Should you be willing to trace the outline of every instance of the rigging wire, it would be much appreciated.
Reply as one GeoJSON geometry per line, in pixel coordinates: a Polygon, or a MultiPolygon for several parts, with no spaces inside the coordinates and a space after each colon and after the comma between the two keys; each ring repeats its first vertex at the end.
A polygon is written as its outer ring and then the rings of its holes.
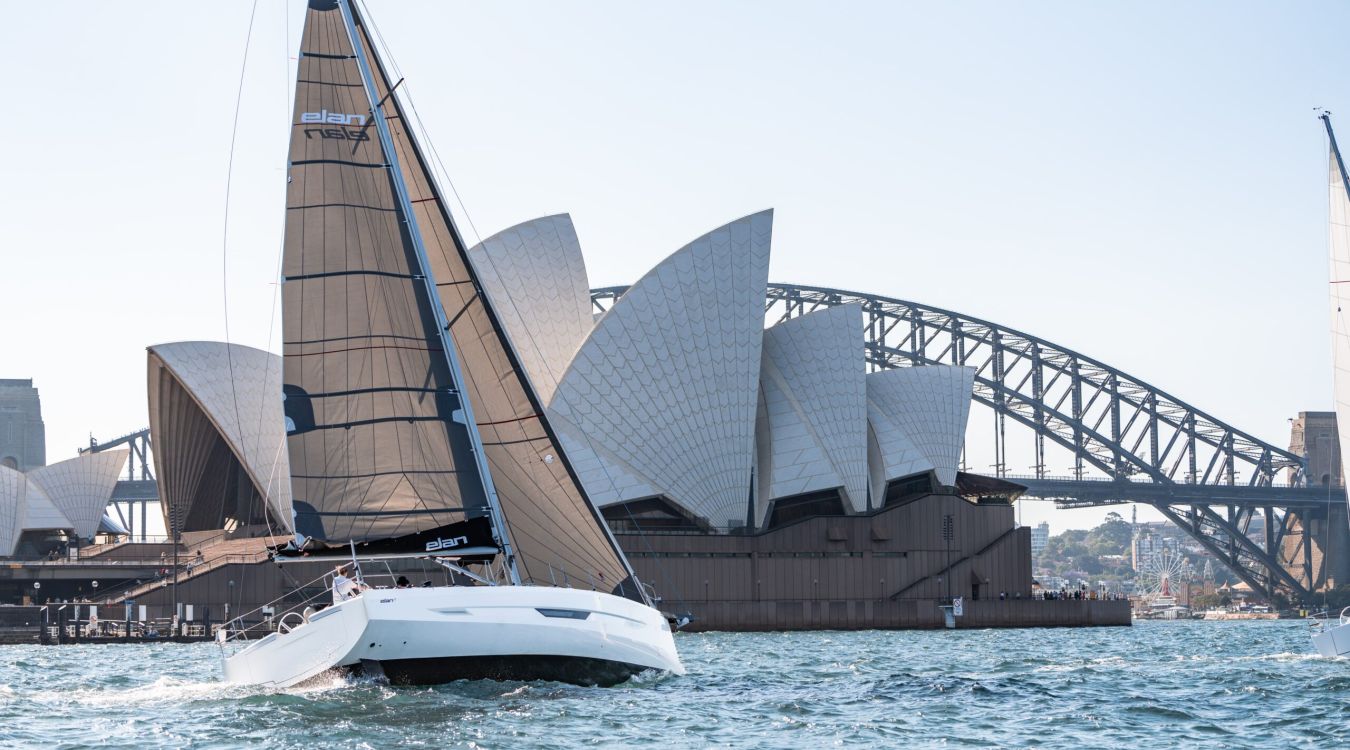
{"type": "MultiPolygon", "coordinates": [[[[373,41],[378,44],[396,79],[401,82],[403,91],[400,97],[407,105],[412,115],[413,125],[422,141],[429,149],[435,174],[429,176],[448,185],[473,236],[475,245],[482,245],[482,239],[466,205],[443,162],[433,140],[429,136],[416,105],[412,90],[412,84],[406,78],[371,14],[367,12],[362,14],[364,22],[374,33],[373,41]]],[[[656,559],[654,550],[648,537],[636,520],[629,505],[625,503],[624,509],[647,550],[656,559]]],[[[687,610],[687,603],[678,587],[670,578],[664,566],[657,562],[656,567],[661,573],[667,587],[674,590],[676,600],[687,610]]],[[[604,461],[597,461],[606,479],[617,494],[618,485],[604,461]]],[[[606,524],[603,514],[592,502],[582,486],[585,501],[591,505],[601,524],[606,524]]],[[[589,435],[581,434],[581,438],[599,458],[599,453],[593,439],[589,435]]],[[[519,318],[525,319],[514,300],[508,297],[507,302],[519,318]]],[[[490,256],[483,256],[492,272],[502,276],[490,256]]],[[[543,359],[537,343],[531,335],[529,343],[535,348],[537,354],[543,359]]],[[[617,549],[617,543],[605,528],[606,535],[617,549]]],[[[634,578],[640,588],[641,583],[633,572],[634,578]]],[[[558,444],[557,451],[562,453],[562,447],[558,444]]]]}
{"type": "MultiPolygon", "coordinates": [[[[225,346],[232,400],[235,417],[236,440],[242,445],[242,420],[234,377],[234,365],[231,346],[230,332],[228,260],[231,191],[234,159],[237,141],[239,115],[241,110],[245,78],[258,2],[253,0],[245,40],[238,81],[228,157],[222,225],[222,298],[225,346]]],[[[171,532],[176,538],[178,522],[171,532]]],[[[178,540],[174,538],[175,554],[178,540]]],[[[177,514],[171,514],[175,521],[177,514]]]]}
{"type": "MultiPolygon", "coordinates": [[[[253,0],[240,68],[232,126],[226,180],[222,227],[222,300],[227,364],[236,429],[235,439],[241,450],[248,452],[248,447],[244,442],[242,413],[239,403],[230,329],[229,294],[229,238],[233,169],[238,139],[239,122],[258,3],[253,0]]],[[[273,453],[268,476],[264,484],[263,509],[262,515],[267,527],[269,544],[276,544],[276,536],[268,496],[276,492],[279,481],[277,474],[281,450],[285,449],[285,438],[273,453]]],[[[283,79],[283,92],[286,97],[283,111],[289,113],[291,93],[289,55],[290,26],[288,5],[284,0],[281,4],[285,33],[282,58],[285,68],[283,79]]],[[[271,346],[275,324],[277,299],[280,287],[278,282],[274,288],[267,343],[271,346]]],[[[258,413],[256,434],[263,435],[263,420],[267,411],[264,406],[258,413]]],[[[272,362],[269,356],[264,373],[264,389],[271,382],[272,362]]],[[[273,278],[279,278],[284,235],[277,254],[277,275],[273,278]]]]}
{"type": "Polygon", "coordinates": [[[233,406],[235,414],[236,439],[242,444],[242,423],[236,386],[234,380],[234,366],[231,348],[230,333],[228,260],[231,192],[234,159],[237,142],[239,116],[242,106],[242,97],[258,0],[253,0],[241,63],[235,103],[227,168],[224,203],[222,237],[222,297],[224,316],[224,327],[227,361],[233,406]]]}
{"type": "MultiPolygon", "coordinates": [[[[282,87],[284,97],[282,111],[289,125],[292,102],[294,97],[290,63],[290,20],[289,1],[284,0],[279,4],[282,10],[284,33],[282,49],[283,72],[282,87]]],[[[285,235],[284,229],[278,241],[273,279],[273,290],[267,337],[267,346],[270,353],[275,334],[279,296],[282,288],[281,271],[284,257],[285,235]]],[[[287,439],[284,430],[276,451],[274,451],[267,482],[267,492],[279,491],[281,479],[277,475],[281,452],[287,449],[287,439]]],[[[264,498],[264,518],[267,524],[269,543],[276,544],[276,537],[268,500],[264,498]]],[[[280,392],[280,381],[276,390],[270,388],[273,359],[269,356],[267,370],[264,376],[264,389],[272,393],[280,392]]],[[[261,408],[259,412],[257,435],[263,435],[263,418],[266,411],[261,408]]],[[[289,183],[289,162],[285,172],[289,183]]],[[[286,212],[283,200],[283,226],[286,212]]],[[[282,375],[279,371],[278,382],[282,375]]]]}

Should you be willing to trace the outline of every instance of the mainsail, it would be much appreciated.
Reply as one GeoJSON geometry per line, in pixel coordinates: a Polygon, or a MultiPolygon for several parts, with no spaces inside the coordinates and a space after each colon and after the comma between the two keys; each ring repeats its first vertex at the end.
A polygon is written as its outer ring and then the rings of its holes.
{"type": "Polygon", "coordinates": [[[335,3],[311,3],[302,42],[291,142],[283,273],[283,322],[284,398],[297,533],[337,543],[387,538],[439,527],[488,512],[481,482],[474,473],[468,437],[451,420],[458,406],[428,297],[421,287],[419,267],[392,187],[388,159],[371,127],[371,107],[341,13],[335,3]]]}
{"type": "Polygon", "coordinates": [[[1350,447],[1350,179],[1338,148],[1328,113],[1323,113],[1321,117],[1329,138],[1329,171],[1330,305],[1334,374],[1334,407],[1337,419],[1339,442],[1341,449],[1341,467],[1345,466],[1345,458],[1350,447]]]}
{"type": "Polygon", "coordinates": [[[286,399],[298,531],[332,543],[376,540],[420,532],[488,514],[494,488],[501,521],[497,533],[514,551],[514,563],[522,582],[591,587],[643,599],[625,559],[586,496],[473,273],[464,246],[361,17],[345,0],[310,0],[302,45],[292,137],[284,286],[286,399]],[[459,389],[444,349],[438,318],[445,319],[464,382],[459,389]],[[384,152],[374,118],[383,116],[394,154],[384,152]],[[476,470],[474,438],[480,439],[488,476],[476,470]],[[368,61],[375,90],[364,87],[359,60],[368,61]],[[427,273],[436,283],[436,300],[424,288],[427,273]],[[425,252],[427,268],[420,267],[418,244],[425,252]]]}

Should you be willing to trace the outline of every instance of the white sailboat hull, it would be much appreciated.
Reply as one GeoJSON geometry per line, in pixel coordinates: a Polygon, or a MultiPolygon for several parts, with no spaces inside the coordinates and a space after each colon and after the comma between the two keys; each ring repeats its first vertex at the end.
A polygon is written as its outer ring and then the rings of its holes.
{"type": "Polygon", "coordinates": [[[1314,645],[1320,655],[1326,657],[1333,657],[1350,656],[1350,621],[1343,620],[1340,624],[1330,625],[1311,635],[1314,645]]]}
{"type": "Polygon", "coordinates": [[[684,674],[667,621],[655,609],[617,596],[575,589],[521,586],[458,586],[403,589],[374,589],[312,615],[309,621],[286,633],[275,633],[224,659],[225,677],[231,682],[283,688],[296,685],[334,668],[384,677],[394,684],[435,684],[460,679],[554,680],[589,685],[613,685],[647,668],[684,674]]]}

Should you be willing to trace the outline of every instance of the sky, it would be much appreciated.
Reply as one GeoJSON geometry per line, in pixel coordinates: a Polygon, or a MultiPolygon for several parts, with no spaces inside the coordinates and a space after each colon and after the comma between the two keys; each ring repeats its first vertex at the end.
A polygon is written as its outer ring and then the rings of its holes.
{"type": "MultiPolygon", "coordinates": [[[[776,209],[770,279],[900,297],[989,319],[1098,358],[1272,443],[1287,446],[1290,416],[1331,407],[1331,371],[1326,306],[1326,143],[1314,107],[1350,115],[1345,76],[1350,3],[815,2],[451,2],[368,0],[368,6],[463,206],[458,215],[470,242],[536,216],[569,211],[577,227],[593,286],[629,283],[674,250],[714,227],[763,208],[776,209]]],[[[204,338],[278,349],[274,301],[283,212],[284,167],[302,0],[258,0],[250,34],[251,1],[215,3],[24,3],[10,7],[0,35],[10,106],[0,126],[6,149],[0,193],[0,377],[32,377],[42,393],[49,462],[67,458],[92,435],[104,440],[146,426],[146,345],[204,338]]],[[[1048,503],[1025,503],[1023,522],[1050,521],[1053,531],[1096,524],[1107,510],[1053,511],[1048,503]]],[[[967,443],[973,470],[993,451],[977,419],[967,443]]]]}

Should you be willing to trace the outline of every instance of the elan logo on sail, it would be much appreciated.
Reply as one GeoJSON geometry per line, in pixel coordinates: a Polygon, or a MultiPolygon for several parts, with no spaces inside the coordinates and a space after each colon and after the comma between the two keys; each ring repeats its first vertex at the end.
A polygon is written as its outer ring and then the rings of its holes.
{"type": "Polygon", "coordinates": [[[322,109],[318,112],[306,112],[301,114],[301,124],[322,123],[327,124],[350,125],[365,127],[367,116],[355,114],[329,113],[326,109],[322,109]]]}
{"type": "Polygon", "coordinates": [[[440,538],[426,543],[426,552],[457,548],[462,545],[467,545],[469,540],[467,536],[460,536],[451,538],[440,538]]]}

